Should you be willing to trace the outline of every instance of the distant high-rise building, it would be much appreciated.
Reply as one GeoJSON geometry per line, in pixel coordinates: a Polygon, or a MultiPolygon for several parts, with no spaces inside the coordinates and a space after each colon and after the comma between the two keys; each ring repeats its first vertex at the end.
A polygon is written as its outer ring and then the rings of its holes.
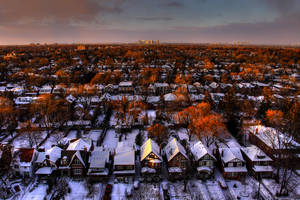
{"type": "Polygon", "coordinates": [[[139,44],[144,45],[151,44],[149,45],[155,44],[159,44],[159,40],[140,40],[136,43],[139,44]]]}

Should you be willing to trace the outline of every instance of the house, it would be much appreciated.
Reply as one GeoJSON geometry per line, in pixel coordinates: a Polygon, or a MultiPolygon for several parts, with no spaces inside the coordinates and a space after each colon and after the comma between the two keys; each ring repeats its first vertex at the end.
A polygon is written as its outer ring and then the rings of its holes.
{"type": "Polygon", "coordinates": [[[38,152],[38,154],[37,158],[35,162],[35,168],[39,168],[35,171],[35,173],[38,177],[43,178],[51,176],[55,170],[56,171],[58,169],[59,161],[61,157],[61,155],[62,149],[56,146],[53,146],[53,147],[49,149],[45,152],[38,152]]]}
{"type": "Polygon", "coordinates": [[[193,157],[193,165],[196,167],[197,171],[197,177],[202,179],[206,179],[210,177],[213,173],[216,160],[216,159],[210,150],[200,141],[199,141],[190,147],[190,151],[193,157]]]}
{"type": "Polygon", "coordinates": [[[240,149],[246,162],[248,170],[258,179],[263,178],[271,178],[273,175],[273,169],[271,165],[273,162],[273,160],[268,156],[260,149],[256,146],[255,145],[251,145],[251,146],[240,149]]]}
{"type": "Polygon", "coordinates": [[[115,177],[120,181],[127,181],[128,179],[133,180],[135,173],[135,152],[134,148],[123,142],[119,142],[115,150],[114,160],[114,164],[113,168],[115,177]]]}
{"type": "Polygon", "coordinates": [[[61,154],[61,158],[58,169],[59,169],[61,176],[66,175],[68,176],[81,177],[85,175],[86,175],[87,170],[88,166],[88,159],[89,153],[85,150],[82,151],[78,150],[77,151],[71,150],[63,150],[61,154]]]}
{"type": "Polygon", "coordinates": [[[31,177],[32,175],[33,177],[34,167],[34,163],[36,159],[37,155],[37,151],[35,149],[31,148],[20,148],[15,150],[12,163],[12,168],[16,175],[27,176],[31,177]]]}
{"type": "Polygon", "coordinates": [[[79,177],[86,175],[88,167],[88,165],[89,153],[94,149],[93,144],[91,139],[89,138],[77,138],[79,139],[75,139],[71,140],[66,150],[61,151],[61,157],[58,168],[62,177],[64,175],[70,176],[79,177]]]}
{"type": "Polygon", "coordinates": [[[127,81],[125,82],[120,82],[119,84],[118,91],[121,93],[133,93],[134,91],[133,82],[131,81],[127,81]]]}
{"type": "Polygon", "coordinates": [[[168,143],[165,147],[164,150],[164,154],[166,158],[168,164],[169,179],[173,179],[173,180],[182,178],[184,175],[184,174],[188,167],[189,161],[189,160],[186,154],[186,150],[184,148],[176,139],[177,138],[171,138],[168,143]]]}
{"type": "Polygon", "coordinates": [[[98,147],[99,148],[96,148],[92,151],[88,161],[89,165],[89,168],[87,174],[91,180],[102,180],[102,181],[106,180],[109,173],[109,155],[110,157],[109,151],[106,150],[102,148],[98,147]]]}
{"type": "Polygon", "coordinates": [[[280,162],[282,160],[280,159],[285,159],[290,162],[296,164],[299,169],[300,165],[300,144],[296,142],[293,138],[286,133],[283,133],[275,129],[270,127],[266,127],[261,125],[256,125],[258,126],[250,126],[248,129],[248,133],[249,139],[251,143],[256,145],[262,150],[272,159],[275,161],[279,159],[280,162]]]}
{"type": "Polygon", "coordinates": [[[156,176],[160,173],[162,165],[163,160],[160,152],[160,148],[156,142],[151,139],[149,139],[141,146],[140,155],[141,163],[142,167],[141,172],[142,172],[142,176],[149,178],[152,177],[156,180],[158,176],[156,176]]]}
{"type": "Polygon", "coordinates": [[[240,148],[236,147],[226,147],[222,148],[219,148],[217,152],[221,167],[223,174],[223,175],[225,178],[234,179],[240,179],[240,177],[245,176],[247,172],[246,165],[245,167],[245,162],[241,153],[240,148]]]}

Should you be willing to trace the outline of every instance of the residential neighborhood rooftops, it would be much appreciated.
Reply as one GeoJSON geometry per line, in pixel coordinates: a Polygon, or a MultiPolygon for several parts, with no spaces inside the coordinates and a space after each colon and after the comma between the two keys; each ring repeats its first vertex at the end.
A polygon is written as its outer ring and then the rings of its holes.
{"type": "Polygon", "coordinates": [[[216,159],[213,155],[211,151],[205,146],[204,145],[201,141],[198,141],[198,142],[194,144],[194,145],[190,147],[190,149],[195,159],[195,160],[199,160],[200,159],[207,154],[208,154],[213,158],[216,160],[216,159]]]}
{"type": "Polygon", "coordinates": [[[184,148],[176,139],[177,138],[172,138],[166,146],[165,145],[164,152],[166,156],[168,161],[172,160],[178,153],[181,153],[184,157],[188,158],[186,154],[186,150],[184,148]]]}
{"type": "Polygon", "coordinates": [[[234,160],[235,159],[237,159],[244,162],[244,160],[241,153],[240,148],[234,147],[230,148],[219,148],[219,153],[221,158],[224,163],[227,163],[234,160]]]}
{"type": "Polygon", "coordinates": [[[72,140],[69,145],[67,149],[67,150],[71,150],[76,151],[85,150],[90,151],[90,150],[92,146],[92,140],[89,138],[77,138],[79,139],[72,140]]]}
{"type": "Polygon", "coordinates": [[[242,148],[241,150],[244,152],[251,161],[272,161],[272,159],[264,153],[261,149],[254,145],[250,145],[252,146],[242,148]]]}
{"type": "Polygon", "coordinates": [[[141,161],[145,159],[151,152],[155,154],[160,159],[162,159],[160,153],[160,147],[157,145],[158,144],[151,139],[148,139],[141,147],[141,161]]]}

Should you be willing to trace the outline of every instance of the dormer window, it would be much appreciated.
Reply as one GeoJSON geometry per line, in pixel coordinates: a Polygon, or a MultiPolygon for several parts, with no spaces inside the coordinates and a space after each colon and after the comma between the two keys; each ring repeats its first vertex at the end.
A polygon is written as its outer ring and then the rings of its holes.
{"type": "Polygon", "coordinates": [[[67,155],[66,157],[65,155],[62,159],[61,163],[63,164],[61,165],[67,165],[68,163],[67,155]]]}

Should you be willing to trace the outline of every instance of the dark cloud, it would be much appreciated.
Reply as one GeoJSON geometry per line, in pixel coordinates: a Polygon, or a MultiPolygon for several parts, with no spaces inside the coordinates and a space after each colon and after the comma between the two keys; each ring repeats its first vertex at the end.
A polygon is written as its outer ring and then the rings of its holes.
{"type": "Polygon", "coordinates": [[[103,13],[118,13],[122,11],[121,5],[125,1],[121,0],[112,0],[108,1],[104,0],[99,1],[99,0],[25,0],[0,0],[0,22],[2,25],[12,23],[16,24],[33,23],[60,23],[83,22],[87,22],[97,20],[97,17],[103,13]]]}
{"type": "Polygon", "coordinates": [[[184,7],[184,6],[183,2],[173,1],[171,1],[165,4],[167,7],[173,7],[180,8],[184,7]]]}
{"type": "Polygon", "coordinates": [[[266,5],[271,7],[275,9],[281,13],[281,14],[285,15],[287,13],[296,11],[297,7],[297,3],[299,3],[299,0],[263,0],[266,5]]]}
{"type": "MultiPolygon", "coordinates": [[[[299,10],[300,4],[300,0],[257,0],[249,4],[254,13],[259,6],[267,7],[266,12],[262,14],[262,17],[254,20],[248,20],[242,21],[243,12],[237,14],[233,21],[230,17],[237,9],[215,3],[221,1],[203,0],[184,1],[174,0],[157,0],[155,3],[144,0],[0,0],[0,44],[14,43],[47,42],[58,42],[62,43],[66,42],[70,43],[75,42],[133,42],[139,39],[159,39],[163,41],[174,42],[215,42],[248,41],[252,43],[277,43],[281,44],[295,42],[300,42],[300,15],[299,10]],[[208,12],[200,12],[199,9],[207,7],[195,7],[200,3],[209,7],[208,12]],[[214,8],[218,8],[223,12],[212,12],[214,8]],[[214,17],[218,18],[212,23],[208,20],[214,17]],[[161,6],[161,9],[156,8],[157,4],[161,6]]],[[[228,4],[238,1],[228,0],[228,4]]]]}
{"type": "Polygon", "coordinates": [[[136,19],[144,21],[170,21],[175,19],[171,17],[170,17],[137,17],[136,19]]]}

